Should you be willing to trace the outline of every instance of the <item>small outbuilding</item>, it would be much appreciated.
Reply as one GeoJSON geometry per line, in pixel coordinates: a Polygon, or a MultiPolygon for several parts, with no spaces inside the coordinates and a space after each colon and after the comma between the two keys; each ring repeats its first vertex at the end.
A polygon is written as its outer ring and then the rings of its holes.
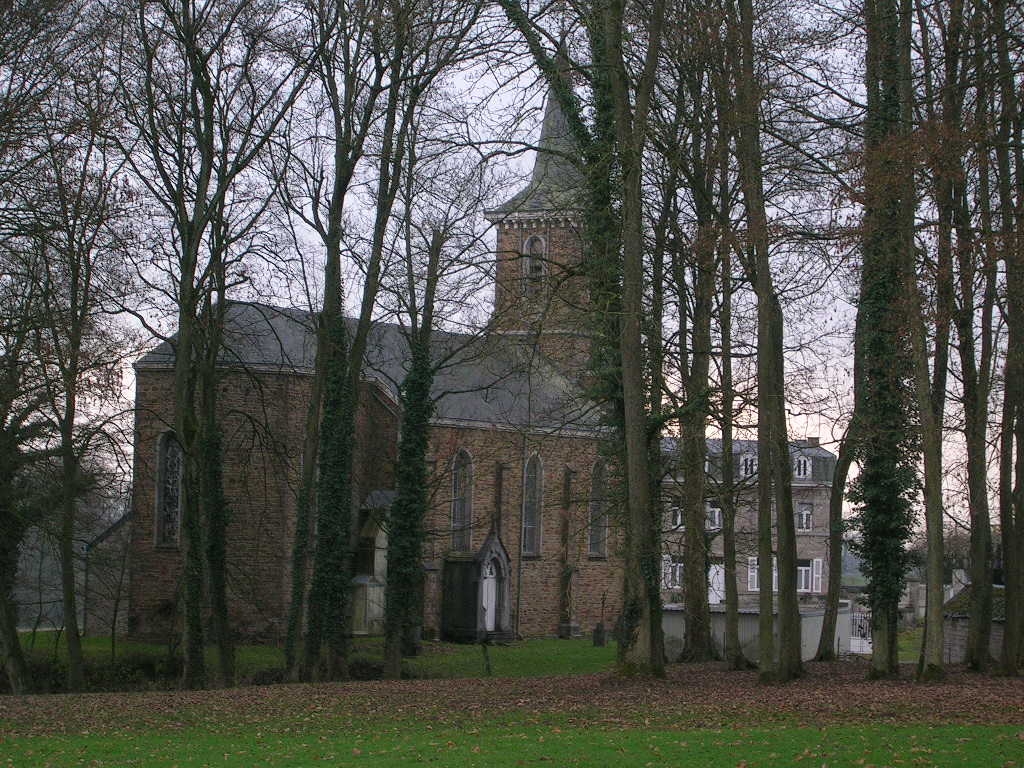
{"type": "MultiPolygon", "coordinates": [[[[966,653],[972,585],[967,584],[944,605],[944,659],[946,663],[960,664],[964,662],[966,653]]],[[[993,585],[992,620],[990,636],[990,652],[993,658],[999,658],[1001,653],[1005,620],[1005,588],[1001,585],[993,585]]]]}

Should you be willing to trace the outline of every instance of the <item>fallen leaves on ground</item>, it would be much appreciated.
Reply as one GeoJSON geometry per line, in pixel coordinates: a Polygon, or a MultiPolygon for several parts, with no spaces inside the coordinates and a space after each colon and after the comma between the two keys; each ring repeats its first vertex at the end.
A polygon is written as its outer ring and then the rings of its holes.
{"type": "Polygon", "coordinates": [[[535,725],[548,717],[580,727],[631,728],[647,724],[686,728],[762,727],[774,723],[815,726],[855,722],[1024,724],[1024,679],[984,676],[955,670],[941,683],[917,684],[911,680],[867,681],[864,663],[808,664],[806,677],[784,685],[760,685],[755,672],[735,672],[718,663],[670,666],[665,680],[620,676],[613,673],[544,678],[431,680],[282,685],[199,691],[0,697],[0,736],[128,732],[147,728],[171,732],[192,727],[223,729],[258,726],[270,732],[301,733],[354,726],[373,720],[379,727],[413,718],[427,724],[472,728],[475,721],[505,718],[535,725]]]}

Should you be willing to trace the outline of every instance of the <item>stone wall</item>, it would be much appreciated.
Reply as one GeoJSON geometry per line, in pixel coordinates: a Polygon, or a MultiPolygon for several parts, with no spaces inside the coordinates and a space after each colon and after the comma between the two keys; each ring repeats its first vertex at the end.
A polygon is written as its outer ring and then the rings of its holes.
{"type": "MultiPolygon", "coordinates": [[[[473,459],[471,552],[476,552],[495,523],[512,563],[509,594],[515,629],[523,636],[553,635],[559,630],[561,581],[564,566],[572,568],[570,620],[587,632],[603,617],[609,627],[620,609],[621,572],[614,512],[606,557],[589,556],[588,519],[592,470],[598,455],[598,440],[586,437],[530,434],[495,426],[468,427],[435,426],[430,448],[433,463],[432,502],[426,549],[425,629],[436,632],[440,625],[441,567],[451,548],[451,459],[463,447],[473,459]],[[541,517],[541,551],[538,557],[520,557],[524,460],[536,451],[543,467],[543,509],[541,517]],[[503,466],[501,507],[496,506],[496,466],[503,466]],[[568,497],[565,492],[565,468],[571,470],[568,497]]],[[[310,381],[306,375],[233,371],[224,376],[220,395],[225,435],[225,490],[231,505],[228,554],[229,597],[233,623],[242,637],[277,641],[283,637],[291,591],[291,555],[295,532],[296,502],[310,381]]],[[[179,600],[183,541],[171,546],[155,545],[156,466],[161,435],[170,429],[173,400],[171,370],[142,368],[137,371],[133,520],[130,537],[130,579],[128,587],[128,631],[135,638],[166,639],[180,624],[179,600]]],[[[393,489],[399,418],[396,406],[376,384],[367,383],[357,423],[356,498],[361,499],[374,490],[393,489]]]]}
{"type": "MultiPolygon", "coordinates": [[[[944,641],[943,658],[946,663],[962,664],[966,657],[966,653],[969,619],[966,615],[947,615],[944,620],[944,641]]],[[[989,649],[993,659],[1000,659],[1002,652],[1004,621],[994,620],[991,625],[989,649]]]]}
{"type": "MultiPolygon", "coordinates": [[[[230,504],[227,565],[230,607],[235,628],[241,636],[276,640],[283,636],[291,592],[291,555],[295,532],[296,498],[300,474],[302,445],[311,380],[307,375],[262,372],[253,374],[238,370],[228,372],[223,378],[219,395],[223,417],[225,492],[230,504]]],[[[129,633],[136,637],[165,638],[174,630],[178,617],[183,539],[175,545],[159,546],[155,543],[155,484],[160,436],[170,429],[173,405],[172,372],[165,369],[138,369],[137,378],[133,503],[135,516],[131,529],[129,603],[129,633]]],[[[366,384],[358,418],[358,448],[356,457],[357,499],[375,489],[392,487],[398,418],[394,407],[374,384],[366,384]]]]}
{"type": "Polygon", "coordinates": [[[586,279],[579,269],[582,258],[582,245],[577,221],[571,217],[550,215],[542,217],[510,217],[497,226],[495,303],[491,324],[496,331],[514,334],[527,334],[545,356],[573,378],[587,367],[589,349],[586,306],[590,303],[586,279]],[[544,277],[535,284],[530,284],[525,274],[524,246],[533,237],[540,237],[545,244],[544,277]]]}
{"type": "Polygon", "coordinates": [[[611,626],[620,611],[621,580],[620,537],[612,509],[606,557],[589,555],[588,521],[592,471],[598,456],[598,442],[592,438],[527,434],[511,430],[438,426],[432,431],[431,450],[436,470],[428,537],[425,630],[436,632],[440,626],[440,588],[444,557],[451,551],[451,461],[461,448],[473,457],[472,526],[470,552],[477,552],[494,525],[511,560],[509,592],[513,625],[521,636],[555,635],[559,630],[561,579],[564,566],[572,568],[570,620],[586,633],[601,620],[603,598],[605,626],[611,626]],[[539,556],[521,554],[524,466],[534,452],[541,458],[543,490],[539,556]],[[497,508],[498,465],[501,469],[501,506],[497,508]],[[571,471],[566,495],[565,471],[571,471]]]}

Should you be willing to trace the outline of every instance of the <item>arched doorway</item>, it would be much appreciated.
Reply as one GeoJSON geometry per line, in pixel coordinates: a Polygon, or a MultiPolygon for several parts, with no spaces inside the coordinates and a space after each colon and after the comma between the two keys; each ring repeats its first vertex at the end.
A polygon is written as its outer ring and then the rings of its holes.
{"type": "Polygon", "coordinates": [[[492,559],[482,564],[481,605],[484,622],[484,630],[489,633],[493,632],[497,629],[498,606],[498,564],[492,559]]]}

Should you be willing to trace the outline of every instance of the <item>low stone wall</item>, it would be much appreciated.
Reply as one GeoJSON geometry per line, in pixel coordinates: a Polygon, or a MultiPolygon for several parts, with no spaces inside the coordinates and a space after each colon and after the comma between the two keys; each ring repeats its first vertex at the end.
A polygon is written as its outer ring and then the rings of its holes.
{"type": "MultiPolygon", "coordinates": [[[[944,644],[943,659],[948,664],[959,664],[965,661],[969,621],[967,616],[959,614],[945,616],[944,625],[944,644]]],[[[996,659],[1000,658],[1002,652],[1003,632],[1004,621],[996,619],[992,621],[989,647],[991,655],[996,659]]]]}
{"type": "MultiPolygon", "coordinates": [[[[681,604],[664,605],[662,624],[665,637],[666,656],[670,662],[677,660],[682,652],[685,640],[685,610],[681,604]]],[[[813,659],[816,654],[825,611],[819,609],[801,611],[801,658],[806,661],[813,659]]],[[[744,608],[739,611],[739,639],[744,655],[751,660],[757,659],[759,652],[759,610],[744,608]]],[[[848,601],[841,601],[836,630],[836,650],[838,654],[850,653],[850,606],[848,601]]],[[[719,656],[724,656],[725,616],[724,606],[711,606],[712,641],[719,656]]],[[[776,623],[776,648],[778,648],[778,632],[776,623]]]]}

